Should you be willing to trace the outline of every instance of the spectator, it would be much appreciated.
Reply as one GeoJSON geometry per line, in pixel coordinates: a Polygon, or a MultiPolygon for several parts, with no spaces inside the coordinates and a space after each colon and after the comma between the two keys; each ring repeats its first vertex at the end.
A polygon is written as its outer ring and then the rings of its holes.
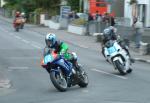
{"type": "Polygon", "coordinates": [[[68,18],[71,19],[73,18],[73,13],[71,11],[68,15],[68,18]]]}
{"type": "Polygon", "coordinates": [[[74,19],[78,19],[79,17],[75,11],[73,11],[73,17],[74,19]]]}
{"type": "Polygon", "coordinates": [[[89,13],[88,14],[88,21],[92,21],[93,20],[93,16],[89,13]]]}
{"type": "Polygon", "coordinates": [[[110,18],[109,13],[105,12],[107,13],[104,13],[103,20],[103,22],[108,23],[110,23],[110,18]]]}
{"type": "Polygon", "coordinates": [[[142,34],[144,31],[143,27],[143,23],[136,18],[138,17],[134,17],[132,26],[135,32],[135,42],[136,48],[140,48],[140,43],[142,38],[142,34]]]}
{"type": "Polygon", "coordinates": [[[115,18],[112,16],[110,16],[110,26],[114,26],[115,24],[115,18]]]}
{"type": "Polygon", "coordinates": [[[103,16],[99,14],[99,11],[96,11],[95,20],[97,21],[101,21],[102,17],[103,16]]]}

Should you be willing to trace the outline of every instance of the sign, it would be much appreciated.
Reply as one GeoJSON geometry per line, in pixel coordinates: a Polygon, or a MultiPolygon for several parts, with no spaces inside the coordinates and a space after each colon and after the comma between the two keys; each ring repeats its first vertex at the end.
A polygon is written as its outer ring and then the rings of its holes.
{"type": "Polygon", "coordinates": [[[61,6],[60,15],[61,18],[67,18],[69,13],[71,12],[71,7],[69,6],[61,6]]]}

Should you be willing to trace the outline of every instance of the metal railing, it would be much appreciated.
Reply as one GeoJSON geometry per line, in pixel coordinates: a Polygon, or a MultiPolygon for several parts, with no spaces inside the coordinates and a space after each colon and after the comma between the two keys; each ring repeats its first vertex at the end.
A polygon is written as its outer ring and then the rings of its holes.
{"type": "Polygon", "coordinates": [[[115,17],[115,21],[117,25],[119,25],[129,27],[130,26],[130,22],[131,22],[130,18],[119,17],[115,17]]]}

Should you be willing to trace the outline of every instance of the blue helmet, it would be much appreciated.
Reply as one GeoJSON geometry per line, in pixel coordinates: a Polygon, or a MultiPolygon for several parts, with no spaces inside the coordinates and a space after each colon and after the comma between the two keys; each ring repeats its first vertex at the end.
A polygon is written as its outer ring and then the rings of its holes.
{"type": "Polygon", "coordinates": [[[55,46],[54,45],[56,41],[56,35],[53,33],[48,33],[45,38],[46,45],[49,47],[55,46]]]}

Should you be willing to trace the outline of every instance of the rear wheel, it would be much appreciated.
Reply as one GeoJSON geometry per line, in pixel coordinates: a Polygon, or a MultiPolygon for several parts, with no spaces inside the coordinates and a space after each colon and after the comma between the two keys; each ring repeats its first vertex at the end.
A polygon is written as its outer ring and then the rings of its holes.
{"type": "Polygon", "coordinates": [[[62,92],[66,91],[67,89],[67,82],[64,75],[63,74],[61,70],[60,71],[59,73],[58,73],[54,71],[51,71],[50,74],[50,78],[52,82],[56,89],[57,89],[62,92]]]}
{"type": "Polygon", "coordinates": [[[87,87],[87,86],[89,82],[87,73],[85,72],[83,68],[80,67],[79,80],[79,81],[78,85],[83,88],[86,87],[87,87]]]}
{"type": "Polygon", "coordinates": [[[114,63],[116,67],[120,73],[121,75],[125,75],[126,73],[126,71],[124,67],[120,62],[121,61],[116,60],[118,61],[115,61],[114,63]]]}
{"type": "Polygon", "coordinates": [[[20,29],[23,29],[24,28],[24,24],[21,24],[20,29]]]}

